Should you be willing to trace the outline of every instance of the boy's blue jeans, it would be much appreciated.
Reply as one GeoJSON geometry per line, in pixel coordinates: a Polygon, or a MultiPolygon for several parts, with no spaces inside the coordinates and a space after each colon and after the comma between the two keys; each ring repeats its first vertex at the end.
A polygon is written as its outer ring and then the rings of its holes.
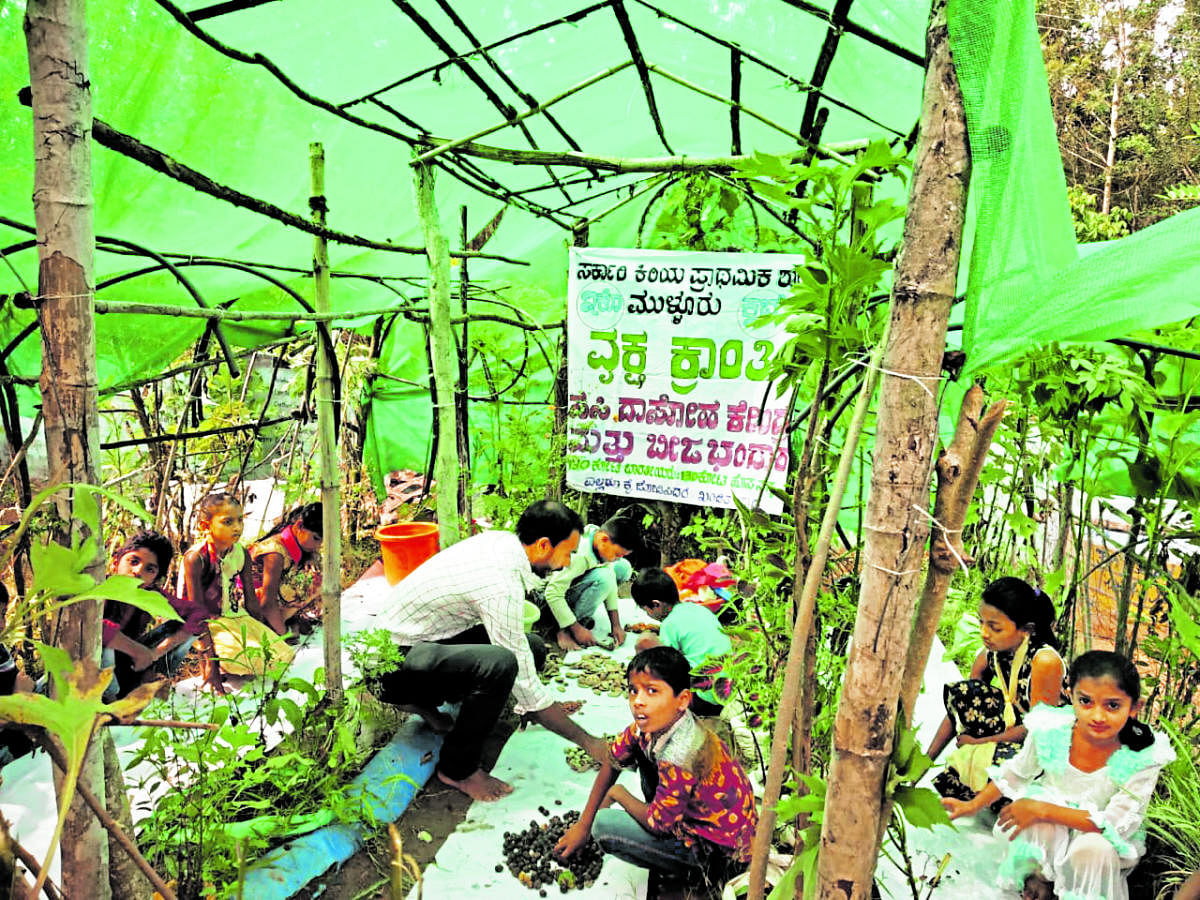
{"type": "Polygon", "coordinates": [[[618,586],[632,578],[632,566],[627,559],[621,558],[612,563],[599,566],[588,571],[575,580],[567,590],[566,599],[569,607],[579,622],[588,618],[594,619],[600,606],[608,600],[616,596],[618,586]]]}
{"type": "Polygon", "coordinates": [[[703,869],[703,864],[694,849],[688,847],[679,839],[669,836],[655,834],[646,830],[624,809],[615,806],[597,811],[592,830],[592,835],[604,851],[640,867],[659,870],[671,876],[685,876],[692,875],[703,869]]]}

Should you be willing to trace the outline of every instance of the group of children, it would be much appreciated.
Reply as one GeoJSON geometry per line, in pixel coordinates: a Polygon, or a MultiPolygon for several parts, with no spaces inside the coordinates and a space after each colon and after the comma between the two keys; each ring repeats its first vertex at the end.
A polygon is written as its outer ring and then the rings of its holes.
{"type": "Polygon", "coordinates": [[[1054,612],[1050,599],[1018,578],[1001,578],[984,589],[979,612],[983,645],[967,680],[947,685],[943,691],[947,715],[928,751],[935,760],[955,736],[958,744],[934,782],[952,819],[977,814],[990,807],[998,813],[994,833],[1007,841],[1007,851],[996,878],[1000,887],[1030,900],[1128,900],[1127,874],[1145,852],[1143,821],[1160,772],[1175,756],[1169,740],[1137,720],[1141,690],[1140,676],[1130,660],[1114,652],[1086,651],[1065,668],[1053,630],[1054,612]]]}
{"type": "Polygon", "coordinates": [[[719,716],[732,691],[720,663],[732,647],[715,613],[697,603],[681,602],[679,586],[663,568],[647,568],[635,574],[626,559],[640,542],[636,524],[617,516],[598,526],[586,526],[569,564],[548,577],[543,596],[563,650],[594,645],[593,617],[602,605],[609,615],[614,642],[620,646],[626,637],[617,612],[618,586],[631,581],[630,594],[637,605],[659,624],[657,635],[648,632],[637,640],[635,656],[626,669],[628,700],[633,721],[611,745],[611,761],[603,764],[581,816],[554,848],[556,856],[568,857],[593,836],[605,852],[651,870],[652,877],[721,884],[749,862],[751,844],[758,818],[753,788],[742,765],[701,719],[719,716]],[[641,798],[616,783],[621,766],[636,768],[641,782],[641,798]]]}
{"type": "Polygon", "coordinates": [[[152,675],[173,674],[194,643],[199,643],[204,682],[215,692],[226,693],[226,676],[261,675],[270,668],[290,662],[295,653],[286,639],[290,629],[297,632],[308,629],[316,600],[306,594],[288,598],[285,586],[288,576],[312,565],[321,544],[322,510],[320,503],[305,505],[284,516],[280,523],[248,547],[239,542],[245,525],[242,504],[230,493],[210,493],[195,505],[197,541],[182,555],[174,594],[161,587],[175,554],[169,539],[153,531],[140,531],[113,553],[111,571],[140,579],[144,589],[161,592],[181,619],[150,627],[150,616],[127,604],[109,600],[104,608],[102,665],[114,668],[109,697],[123,696],[152,675]]]}
{"type": "MultiPolygon", "coordinates": [[[[1143,821],[1161,769],[1175,757],[1169,740],[1137,720],[1142,687],[1134,664],[1117,653],[1096,650],[1083,653],[1067,668],[1054,633],[1055,610],[1049,596],[1010,576],[987,585],[979,608],[982,649],[967,679],[944,687],[946,716],[928,751],[935,760],[953,739],[957,745],[934,783],[952,820],[991,809],[998,813],[994,832],[1006,841],[1006,855],[999,867],[998,886],[1030,900],[1128,900],[1127,874],[1145,852],[1143,821]]],[[[746,862],[757,819],[752,789],[742,767],[696,717],[719,715],[729,690],[719,665],[731,645],[716,616],[702,605],[680,601],[677,583],[661,568],[633,573],[624,559],[636,544],[630,524],[612,520],[585,532],[577,562],[551,577],[546,591],[563,646],[594,644],[587,618],[602,602],[612,615],[614,636],[624,637],[616,617],[616,586],[631,577],[634,602],[660,623],[659,635],[642,637],[626,673],[632,723],[611,746],[613,762],[602,767],[579,821],[563,837],[554,852],[567,857],[593,835],[605,851],[662,874],[701,874],[718,881],[746,862]],[[641,776],[643,800],[616,784],[618,766],[635,766],[641,776]]]]}
{"type": "MultiPolygon", "coordinates": [[[[1128,900],[1127,873],[1145,852],[1143,820],[1160,771],[1175,757],[1169,741],[1137,720],[1141,681],[1131,661],[1108,651],[1087,651],[1066,668],[1054,635],[1054,606],[1048,597],[1018,578],[1001,578],[985,588],[979,609],[982,643],[968,679],[944,687],[947,714],[928,751],[935,760],[953,739],[957,746],[934,782],[952,819],[992,809],[998,813],[994,832],[1009,843],[999,874],[1000,886],[1031,900],[1128,900]]],[[[631,723],[611,745],[611,760],[602,766],[580,818],[554,849],[566,858],[593,835],[606,851],[662,874],[720,882],[747,863],[757,819],[753,789],[742,766],[700,718],[718,716],[731,691],[720,662],[732,649],[716,615],[700,603],[681,602],[678,584],[658,567],[634,573],[626,559],[638,544],[637,528],[620,517],[586,529],[568,564],[550,576],[545,587],[546,608],[563,649],[596,644],[592,618],[603,605],[618,645],[626,638],[617,613],[617,587],[630,580],[633,600],[660,625],[658,633],[641,636],[626,673],[631,723]],[[641,781],[642,800],[617,784],[618,766],[636,767],[641,781]]],[[[112,569],[164,594],[182,620],[151,627],[147,614],[111,600],[104,609],[104,663],[114,668],[113,693],[126,694],[152,672],[173,672],[193,642],[199,642],[205,682],[224,693],[224,675],[251,675],[292,659],[287,630],[300,627],[313,602],[309,596],[288,599],[281,589],[289,575],[312,563],[321,544],[321,506],[314,503],[294,511],[258,541],[242,546],[243,506],[229,493],[203,497],[196,508],[197,541],[182,555],[176,594],[159,587],[175,555],[169,540],[154,532],[139,532],[113,553],[112,569]]],[[[0,681],[8,670],[0,659],[0,681]]]]}

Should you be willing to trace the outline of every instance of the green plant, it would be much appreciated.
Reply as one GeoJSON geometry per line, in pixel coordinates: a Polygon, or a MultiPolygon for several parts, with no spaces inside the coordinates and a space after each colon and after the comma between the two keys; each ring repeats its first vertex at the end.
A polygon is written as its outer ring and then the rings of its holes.
{"type": "Polygon", "coordinates": [[[1146,822],[1147,833],[1163,849],[1158,859],[1162,869],[1162,879],[1157,896],[1161,900],[1173,895],[1175,890],[1195,870],[1200,859],[1200,772],[1194,752],[1194,744],[1173,727],[1160,722],[1159,726],[1169,734],[1178,752],[1177,759],[1162,770],[1156,791],[1147,811],[1146,822]]]}
{"type": "MultiPolygon", "coordinates": [[[[99,583],[87,570],[94,567],[99,550],[100,508],[96,497],[108,497],[146,519],[146,512],[100,487],[87,484],[52,485],[35,496],[0,554],[0,568],[7,563],[44,503],[57,493],[71,491],[71,518],[82,525],[86,535],[73,528],[67,545],[46,537],[31,543],[30,554],[35,576],[29,592],[13,604],[15,615],[0,624],[0,643],[25,639],[17,624],[36,617],[49,618],[82,601],[117,600],[171,620],[179,618],[160,594],[141,590],[141,583],[133,577],[114,575],[99,583]]],[[[0,698],[0,719],[39,727],[61,743],[66,762],[59,814],[47,859],[55,854],[80,772],[96,726],[108,720],[134,717],[153,697],[156,686],[144,685],[123,699],[107,705],[101,698],[112,677],[111,670],[100,671],[92,660],[73,661],[65,650],[40,643],[34,645],[55,687],[53,698],[34,693],[19,692],[0,698]]],[[[41,891],[49,866],[43,864],[33,892],[35,896],[41,891]]]]}
{"type": "Polygon", "coordinates": [[[149,733],[129,768],[145,763],[153,773],[142,778],[142,786],[153,799],[139,825],[138,839],[148,859],[178,882],[180,896],[233,895],[239,882],[239,858],[257,858],[278,839],[335,821],[379,827],[369,792],[350,787],[349,780],[360,770],[384,732],[364,725],[364,720],[378,717],[378,712],[364,712],[361,692],[349,691],[341,708],[330,707],[315,685],[294,677],[263,688],[256,715],[243,719],[235,708],[222,701],[214,701],[206,716],[217,730],[149,733]],[[268,734],[282,726],[289,733],[275,745],[269,747],[268,734]]]}
{"type": "Polygon", "coordinates": [[[397,645],[391,633],[384,629],[370,629],[349,634],[344,643],[344,647],[363,681],[368,682],[382,675],[396,670],[403,661],[404,656],[397,645]]]}
{"type": "MultiPolygon", "coordinates": [[[[883,794],[884,802],[891,802],[892,813],[887,828],[883,853],[906,877],[914,900],[921,900],[912,859],[908,852],[907,827],[931,828],[937,824],[949,824],[949,818],[934,790],[915,786],[932,765],[932,760],[918,747],[915,729],[907,727],[902,712],[897,718],[896,731],[883,794]],[[900,855],[899,861],[891,856],[888,845],[900,855]]],[[[818,776],[799,776],[805,792],[797,791],[795,781],[789,785],[793,792],[781,798],[776,809],[780,821],[806,816],[807,823],[797,836],[796,851],[792,865],[769,895],[769,900],[783,900],[797,895],[795,885],[800,879],[805,900],[816,896],[821,827],[825,812],[826,781],[818,776]]]]}

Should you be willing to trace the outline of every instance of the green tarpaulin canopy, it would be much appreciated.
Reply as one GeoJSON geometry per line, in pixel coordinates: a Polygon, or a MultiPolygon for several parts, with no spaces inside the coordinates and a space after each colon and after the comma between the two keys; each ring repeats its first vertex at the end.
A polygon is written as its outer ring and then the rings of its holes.
{"type": "MultiPolygon", "coordinates": [[[[307,216],[309,142],[325,144],[330,228],[379,241],[420,246],[408,161],[420,134],[459,139],[494,126],[620,65],[624,68],[521,122],[480,138],[486,144],[621,157],[725,157],[735,153],[795,151],[802,137],[829,145],[880,138],[896,142],[911,134],[919,113],[927,4],[913,0],[753,0],[644,0],[484,2],[348,0],[334,8],[314,0],[291,0],[183,15],[164,4],[90,3],[90,74],[95,118],[221,183],[301,216],[307,216]],[[337,110],[380,127],[374,129],[339,118],[337,110]],[[737,97],[746,109],[732,117],[727,99],[737,97]]],[[[1032,1],[952,0],[952,41],[967,104],[974,162],[963,340],[972,365],[995,362],[1046,339],[1101,338],[1180,319],[1196,311],[1195,293],[1179,290],[1200,255],[1195,213],[1183,214],[1078,262],[1034,24],[1032,1]]],[[[233,309],[297,309],[296,300],[248,269],[189,264],[199,255],[285,268],[264,270],[308,298],[312,282],[297,272],[310,266],[313,239],[300,231],[196,191],[112,150],[94,147],[95,232],[173,254],[209,305],[234,303],[233,309]]],[[[542,323],[561,320],[570,227],[611,207],[660,175],[618,175],[572,166],[518,165],[448,154],[436,188],[446,234],[458,236],[463,206],[471,235],[506,210],[484,251],[526,261],[471,260],[469,274],[542,323]]],[[[19,1],[3,0],[0,20],[0,216],[31,224],[32,146],[30,115],[16,93],[28,80],[19,1]]],[[[97,319],[101,388],[160,373],[203,333],[201,320],[104,314],[97,319]]],[[[353,313],[423,296],[424,256],[333,244],[329,250],[334,270],[396,279],[337,278],[331,302],[354,325],[353,313]]],[[[369,453],[376,470],[420,466],[427,450],[431,411],[425,391],[386,377],[373,381],[369,453]]],[[[399,319],[390,329],[380,372],[423,385],[428,379],[420,325],[399,319]]],[[[100,289],[97,299],[194,305],[173,275],[159,270],[100,289]]],[[[589,230],[592,246],[632,246],[649,190],[589,230]]],[[[251,347],[289,332],[289,323],[255,322],[224,325],[230,344],[251,347]]],[[[146,267],[146,259],[116,254],[102,242],[96,260],[96,282],[146,267]]],[[[35,334],[14,349],[6,364],[14,376],[37,377],[40,351],[35,334]]],[[[480,326],[495,353],[517,353],[525,338],[501,325],[480,326]]],[[[31,312],[0,306],[0,328],[5,345],[31,320],[31,312]]],[[[25,248],[6,257],[27,285],[36,286],[36,252],[25,248]]],[[[0,224],[0,248],[28,240],[29,234],[0,224]]],[[[14,272],[0,263],[0,293],[23,289],[14,272]]],[[[545,361],[534,353],[525,376],[548,382],[545,361]]]]}

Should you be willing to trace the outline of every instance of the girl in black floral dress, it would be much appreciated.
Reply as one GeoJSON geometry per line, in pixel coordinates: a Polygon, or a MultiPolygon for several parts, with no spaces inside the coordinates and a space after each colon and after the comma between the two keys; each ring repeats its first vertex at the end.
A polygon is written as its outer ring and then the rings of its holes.
{"type": "Polygon", "coordinates": [[[984,647],[975,660],[968,680],[947,684],[943,691],[947,714],[928,750],[934,760],[957,734],[957,747],[933,782],[940,795],[968,801],[988,783],[987,767],[1015,756],[1027,732],[1021,720],[1035,704],[1061,705],[1064,666],[1053,631],[1055,612],[1049,597],[1017,577],[1005,577],[990,583],[983,592],[979,614],[984,647]]]}

